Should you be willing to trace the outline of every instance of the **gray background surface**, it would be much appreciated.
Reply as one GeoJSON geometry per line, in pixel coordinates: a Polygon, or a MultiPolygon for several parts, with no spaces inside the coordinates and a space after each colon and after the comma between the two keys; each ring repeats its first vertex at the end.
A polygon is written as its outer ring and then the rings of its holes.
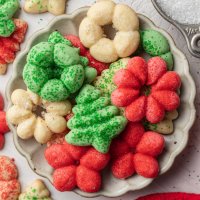
{"type": "MultiPolygon", "coordinates": [[[[198,193],[200,188],[200,120],[199,115],[200,111],[198,111],[200,106],[200,88],[199,90],[200,82],[200,60],[189,54],[185,40],[179,30],[177,30],[174,26],[170,24],[161,17],[154,8],[150,0],[118,0],[117,2],[128,4],[138,12],[147,16],[158,26],[166,30],[173,37],[177,47],[185,53],[189,61],[190,67],[190,71],[195,81],[197,89],[197,94],[195,104],[196,104],[197,114],[196,122],[190,132],[190,137],[188,145],[186,148],[176,160],[170,171],[156,179],[151,185],[144,189],[136,192],[131,192],[121,197],[114,198],[118,200],[132,200],[140,196],[147,194],[160,192],[179,191],[198,193]]],[[[11,133],[6,135],[6,144],[4,150],[0,152],[0,155],[6,155],[15,158],[17,166],[19,167],[19,177],[23,188],[26,184],[39,177],[31,171],[26,161],[15,149],[11,133]]],[[[29,29],[27,35],[26,40],[22,46],[23,49],[27,40],[33,33],[41,28],[45,27],[54,16],[48,13],[39,15],[29,15],[21,11],[19,17],[26,20],[29,24],[29,29]]],[[[48,181],[44,179],[45,182],[48,186],[52,194],[53,199],[58,200],[64,200],[68,199],[79,200],[84,198],[77,195],[72,192],[64,193],[60,193],[55,190],[48,181]]],[[[69,0],[68,2],[67,13],[71,13],[77,8],[92,4],[94,0],[69,0]]],[[[5,94],[6,85],[12,74],[12,65],[10,65],[7,75],[0,77],[0,92],[5,94]]],[[[97,200],[105,200],[110,198],[98,197],[97,200]]],[[[25,1],[21,0],[21,5],[23,5],[25,1]]]]}

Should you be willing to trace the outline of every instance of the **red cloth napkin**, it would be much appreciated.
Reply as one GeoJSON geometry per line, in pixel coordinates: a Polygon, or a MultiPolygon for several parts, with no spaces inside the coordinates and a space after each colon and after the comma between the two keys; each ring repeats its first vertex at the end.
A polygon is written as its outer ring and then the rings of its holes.
{"type": "Polygon", "coordinates": [[[161,193],[153,194],[141,197],[136,200],[200,200],[200,194],[194,194],[178,192],[173,192],[175,193],[161,193]]]}

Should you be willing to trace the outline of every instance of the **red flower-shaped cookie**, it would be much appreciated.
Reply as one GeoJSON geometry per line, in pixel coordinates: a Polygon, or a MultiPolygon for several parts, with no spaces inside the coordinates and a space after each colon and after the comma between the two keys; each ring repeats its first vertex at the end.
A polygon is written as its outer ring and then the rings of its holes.
{"type": "Polygon", "coordinates": [[[110,154],[104,154],[100,153],[93,148],[73,146],[65,142],[62,144],[54,144],[47,148],[45,152],[45,157],[47,161],[55,170],[53,174],[53,183],[56,189],[60,191],[68,191],[72,190],[76,187],[80,188],[83,192],[90,192],[90,193],[99,191],[101,187],[101,176],[100,171],[105,168],[108,163],[110,158],[110,154]]]}
{"type": "Polygon", "coordinates": [[[167,71],[167,67],[165,62],[162,58],[158,57],[154,57],[149,59],[147,63],[143,58],[139,57],[133,57],[128,63],[126,69],[122,69],[117,72],[114,77],[114,82],[117,86],[117,89],[112,93],[111,98],[113,104],[119,107],[125,107],[125,115],[128,120],[134,122],[138,122],[145,117],[149,122],[153,123],[157,123],[163,120],[166,111],[172,111],[178,108],[180,103],[180,99],[176,92],[180,88],[181,80],[179,76],[176,72],[172,71],[167,71]]]}
{"type": "Polygon", "coordinates": [[[156,159],[156,157],[162,153],[164,146],[164,140],[163,136],[155,132],[149,131],[145,132],[144,128],[141,123],[137,123],[129,122],[126,128],[119,138],[115,139],[112,144],[110,151],[112,162],[111,167],[113,175],[117,178],[123,179],[132,176],[135,172],[140,175],[147,178],[153,178],[157,176],[159,172],[159,165],[156,159]]]}
{"type": "Polygon", "coordinates": [[[13,160],[5,156],[0,156],[0,199],[3,200],[17,200],[20,193],[20,184],[18,180],[17,181],[18,173],[17,168],[13,160]]]}

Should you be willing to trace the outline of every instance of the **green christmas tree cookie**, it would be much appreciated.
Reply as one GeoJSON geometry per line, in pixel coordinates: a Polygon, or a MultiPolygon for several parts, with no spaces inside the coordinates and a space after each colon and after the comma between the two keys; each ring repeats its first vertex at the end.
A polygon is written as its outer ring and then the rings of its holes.
{"type": "Polygon", "coordinates": [[[100,90],[105,95],[110,96],[112,92],[116,89],[116,86],[113,81],[114,74],[120,69],[125,68],[127,63],[128,63],[129,58],[124,58],[115,62],[110,65],[109,69],[103,71],[101,75],[97,77],[94,83],[94,86],[100,90]]]}
{"type": "Polygon", "coordinates": [[[127,120],[123,116],[119,116],[119,109],[111,104],[109,97],[102,97],[100,91],[94,87],[88,84],[86,84],[81,90],[76,98],[76,105],[73,109],[74,116],[69,120],[67,125],[71,130],[66,136],[66,141],[71,144],[79,146],[92,146],[98,151],[102,153],[107,153],[109,149],[110,144],[113,138],[120,134],[126,126],[127,120]]]}

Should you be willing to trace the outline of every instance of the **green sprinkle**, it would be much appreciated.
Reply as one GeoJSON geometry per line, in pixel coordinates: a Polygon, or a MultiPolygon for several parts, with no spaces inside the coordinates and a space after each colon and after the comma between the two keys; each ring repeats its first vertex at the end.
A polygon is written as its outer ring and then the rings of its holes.
{"type": "Polygon", "coordinates": [[[81,90],[76,98],[77,105],[73,108],[74,116],[69,120],[67,125],[71,130],[66,136],[66,141],[71,144],[81,146],[86,146],[91,145],[98,151],[102,153],[107,153],[109,150],[110,144],[113,138],[120,134],[126,126],[127,120],[123,116],[119,116],[119,110],[117,107],[110,105],[110,99],[106,97],[101,97],[101,92],[93,86],[86,84],[81,90]]]}

